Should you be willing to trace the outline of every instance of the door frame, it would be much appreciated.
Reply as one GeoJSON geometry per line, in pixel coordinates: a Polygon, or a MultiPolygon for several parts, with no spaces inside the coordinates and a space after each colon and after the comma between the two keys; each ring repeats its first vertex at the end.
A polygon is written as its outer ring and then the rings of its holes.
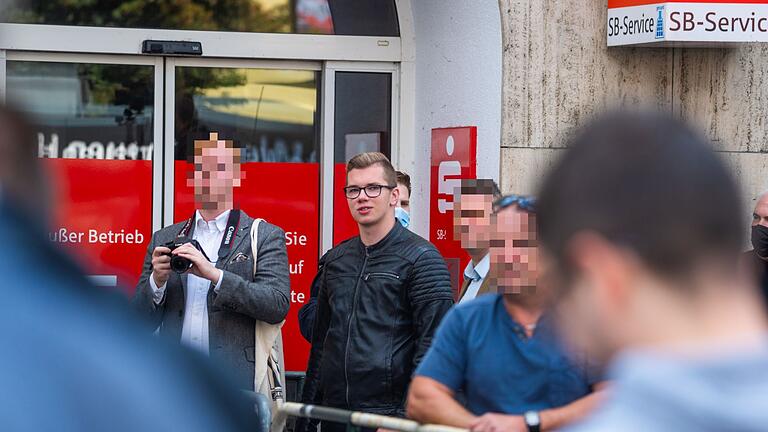
{"type": "Polygon", "coordinates": [[[61,25],[0,23],[0,49],[6,50],[133,55],[141,55],[142,41],[149,40],[192,41],[202,43],[202,58],[213,57],[225,58],[305,60],[401,61],[401,37],[316,35],[306,34],[234,32],[224,31],[177,30],[110,27],[65,26],[61,25]]]}

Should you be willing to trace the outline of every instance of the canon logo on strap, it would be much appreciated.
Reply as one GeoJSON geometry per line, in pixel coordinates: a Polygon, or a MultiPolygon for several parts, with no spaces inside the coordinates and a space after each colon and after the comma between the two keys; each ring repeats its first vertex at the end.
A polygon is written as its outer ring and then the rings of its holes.
{"type": "Polygon", "coordinates": [[[231,240],[233,234],[235,230],[235,227],[233,226],[229,226],[226,237],[225,243],[229,244],[231,240]]]}

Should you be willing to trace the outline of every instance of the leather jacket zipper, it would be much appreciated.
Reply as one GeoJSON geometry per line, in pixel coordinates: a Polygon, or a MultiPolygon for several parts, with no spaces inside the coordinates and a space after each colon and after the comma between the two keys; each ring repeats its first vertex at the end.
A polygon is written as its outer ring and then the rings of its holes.
{"type": "Polygon", "coordinates": [[[348,321],[347,341],[345,347],[344,367],[345,383],[345,397],[347,408],[351,407],[349,396],[349,381],[347,365],[348,361],[349,346],[350,342],[352,320],[355,314],[358,295],[358,287],[365,271],[369,255],[368,247],[365,247],[365,255],[362,267],[361,268],[360,275],[356,281],[353,294],[353,300],[352,309],[348,321]]]}
{"type": "Polygon", "coordinates": [[[372,273],[367,273],[364,278],[365,281],[368,281],[370,276],[380,276],[392,278],[400,280],[400,276],[394,273],[386,272],[374,272],[372,273]]]}

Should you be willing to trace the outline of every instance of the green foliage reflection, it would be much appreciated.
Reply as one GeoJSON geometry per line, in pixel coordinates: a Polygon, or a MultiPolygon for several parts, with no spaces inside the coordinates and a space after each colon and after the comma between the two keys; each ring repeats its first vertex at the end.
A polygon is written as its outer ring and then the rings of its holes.
{"type": "Polygon", "coordinates": [[[285,0],[140,0],[15,0],[0,13],[0,19],[4,22],[39,24],[73,25],[117,27],[204,30],[287,33],[292,31],[291,0],[285,0]]]}

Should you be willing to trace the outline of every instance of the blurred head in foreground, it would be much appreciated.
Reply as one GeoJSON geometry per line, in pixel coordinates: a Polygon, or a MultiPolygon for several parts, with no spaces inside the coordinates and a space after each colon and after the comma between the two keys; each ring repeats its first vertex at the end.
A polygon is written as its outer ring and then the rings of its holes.
{"type": "Polygon", "coordinates": [[[742,243],[739,191],[724,164],[703,139],[678,121],[657,114],[616,114],[601,119],[584,128],[569,144],[569,148],[543,183],[537,205],[540,240],[546,254],[552,258],[563,328],[572,343],[605,361],[626,348],[674,346],[676,350],[706,350],[721,343],[748,345],[762,334],[762,313],[752,288],[738,279],[737,262],[742,243]]]}
{"type": "Polygon", "coordinates": [[[37,155],[37,148],[32,131],[24,117],[16,111],[0,106],[0,161],[0,199],[9,202],[15,207],[43,222],[47,216],[49,208],[49,189],[37,155]]]}
{"type": "Polygon", "coordinates": [[[257,421],[252,414],[253,408],[239,398],[234,385],[204,358],[190,355],[180,347],[167,346],[136,322],[121,298],[93,286],[65,254],[50,242],[44,232],[49,207],[45,172],[37,156],[37,146],[27,122],[17,113],[0,106],[0,263],[0,273],[8,276],[0,283],[5,309],[0,316],[0,342],[9,347],[0,358],[0,380],[4,394],[11,395],[0,404],[0,429],[17,431],[36,430],[78,431],[193,430],[254,430],[257,421]],[[163,409],[157,410],[157,401],[163,401],[163,409]]]}

